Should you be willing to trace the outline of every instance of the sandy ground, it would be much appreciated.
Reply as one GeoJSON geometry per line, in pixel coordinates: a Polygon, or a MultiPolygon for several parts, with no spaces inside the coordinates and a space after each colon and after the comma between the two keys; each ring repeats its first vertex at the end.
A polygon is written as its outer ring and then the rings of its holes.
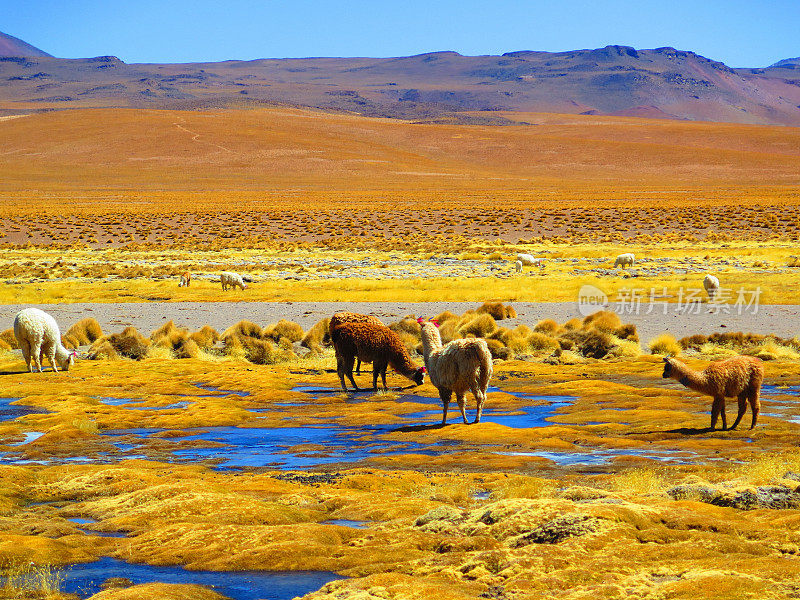
{"type": "MultiPolygon", "coordinates": [[[[446,310],[459,314],[480,304],[473,302],[384,303],[380,302],[307,302],[285,303],[257,302],[154,302],[113,304],[87,303],[38,305],[55,317],[64,332],[73,322],[86,317],[95,317],[105,332],[116,332],[131,324],[146,335],[170,319],[178,325],[196,329],[207,323],[220,331],[242,319],[250,320],[263,326],[283,318],[298,322],[305,330],[321,319],[339,310],[345,310],[376,315],[387,324],[409,314],[428,317],[446,310]]],[[[677,338],[697,333],[708,334],[718,331],[741,331],[791,337],[800,334],[800,305],[765,305],[741,314],[731,308],[730,314],[709,312],[708,306],[703,306],[698,314],[677,313],[673,305],[655,305],[649,315],[647,307],[643,306],[639,314],[620,314],[623,322],[636,324],[643,342],[667,331],[677,338]]],[[[582,317],[575,303],[533,303],[513,302],[519,318],[503,321],[503,325],[512,327],[521,323],[531,326],[548,317],[562,323],[573,317],[582,317]]],[[[0,329],[12,327],[15,314],[27,305],[2,305],[0,309],[0,329]]]]}

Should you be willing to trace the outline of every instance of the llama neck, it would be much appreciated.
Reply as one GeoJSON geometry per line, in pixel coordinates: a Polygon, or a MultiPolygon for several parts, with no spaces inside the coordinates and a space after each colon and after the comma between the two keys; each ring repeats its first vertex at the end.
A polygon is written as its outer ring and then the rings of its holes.
{"type": "Polygon", "coordinates": [[[425,323],[422,327],[421,336],[423,347],[423,351],[426,363],[432,351],[433,352],[441,348],[442,348],[442,342],[438,329],[431,323],[425,323]]]}
{"type": "Polygon", "coordinates": [[[392,352],[389,358],[389,364],[395,371],[408,378],[413,379],[418,367],[411,359],[411,358],[403,345],[397,352],[392,352]]]}
{"type": "Polygon", "coordinates": [[[708,395],[708,383],[704,372],[694,370],[682,363],[673,360],[672,367],[671,377],[683,385],[689,388],[708,395]]]}

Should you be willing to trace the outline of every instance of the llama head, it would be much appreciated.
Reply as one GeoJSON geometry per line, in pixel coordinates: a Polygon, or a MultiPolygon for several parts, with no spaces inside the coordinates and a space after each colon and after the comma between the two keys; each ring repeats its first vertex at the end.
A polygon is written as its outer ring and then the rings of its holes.
{"type": "Polygon", "coordinates": [[[61,363],[61,368],[65,371],[67,371],[74,365],[77,355],[76,351],[71,351],[67,356],[61,363]]]}
{"type": "Polygon", "coordinates": [[[423,366],[417,369],[414,374],[413,381],[418,385],[422,385],[424,381],[426,370],[427,369],[423,366]]]}

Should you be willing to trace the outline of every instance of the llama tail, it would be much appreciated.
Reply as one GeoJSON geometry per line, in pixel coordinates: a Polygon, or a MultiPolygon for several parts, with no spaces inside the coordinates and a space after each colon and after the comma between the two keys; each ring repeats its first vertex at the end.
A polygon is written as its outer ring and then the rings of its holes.
{"type": "Polygon", "coordinates": [[[480,352],[478,357],[480,362],[479,367],[479,381],[480,389],[485,393],[493,373],[493,364],[491,354],[487,346],[484,345],[480,352]]]}

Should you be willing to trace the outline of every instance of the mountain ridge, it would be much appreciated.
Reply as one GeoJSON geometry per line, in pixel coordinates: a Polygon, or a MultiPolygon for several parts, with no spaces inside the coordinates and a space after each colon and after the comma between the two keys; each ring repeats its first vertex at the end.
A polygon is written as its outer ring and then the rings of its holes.
{"type": "Polygon", "coordinates": [[[95,108],[218,109],[284,105],[427,122],[514,124],[507,112],[549,112],[800,126],[800,68],[793,59],[785,59],[765,68],[737,69],[693,52],[667,47],[640,50],[629,46],[611,45],[601,48],[556,52],[522,50],[496,55],[466,56],[450,50],[387,58],[331,57],[236,60],[190,63],[126,63],[113,56],[76,59],[45,57],[0,57],[0,111],[7,113],[69,108],[95,108]]]}

